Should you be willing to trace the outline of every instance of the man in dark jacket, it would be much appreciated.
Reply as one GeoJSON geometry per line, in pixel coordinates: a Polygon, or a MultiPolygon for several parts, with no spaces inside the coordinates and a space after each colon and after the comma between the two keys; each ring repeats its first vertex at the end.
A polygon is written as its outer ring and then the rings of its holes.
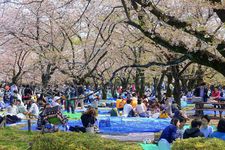
{"type": "MultiPolygon", "coordinates": [[[[205,84],[204,82],[199,85],[201,86],[199,86],[195,89],[193,94],[195,98],[200,98],[202,101],[207,102],[208,97],[207,93],[208,95],[208,90],[206,86],[206,82],[205,84]]],[[[197,116],[201,115],[199,116],[203,116],[204,115],[203,110],[196,110],[195,115],[197,116]]],[[[204,106],[204,104],[196,104],[196,108],[198,109],[202,109],[204,106]]]]}
{"type": "Polygon", "coordinates": [[[200,137],[204,137],[204,135],[201,131],[200,133],[200,129],[202,122],[200,120],[196,119],[192,120],[191,124],[191,128],[190,129],[186,129],[183,136],[184,139],[189,138],[200,137]]]}

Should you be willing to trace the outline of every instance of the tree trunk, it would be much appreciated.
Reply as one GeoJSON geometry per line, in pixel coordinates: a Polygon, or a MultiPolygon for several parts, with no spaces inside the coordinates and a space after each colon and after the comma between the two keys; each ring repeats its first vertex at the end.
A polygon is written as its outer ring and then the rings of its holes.
{"type": "Polygon", "coordinates": [[[153,95],[157,95],[157,90],[158,78],[157,77],[153,77],[153,84],[154,90],[152,91],[153,95]]]}
{"type": "Polygon", "coordinates": [[[140,87],[139,96],[142,97],[144,96],[145,90],[145,73],[143,69],[142,69],[140,73],[140,87]]]}
{"type": "Polygon", "coordinates": [[[41,76],[42,82],[42,86],[44,90],[48,88],[47,87],[51,78],[51,77],[54,73],[56,69],[56,67],[51,64],[47,64],[47,66],[43,73],[42,74],[42,78],[41,76]]]}
{"type": "Polygon", "coordinates": [[[102,91],[102,99],[105,100],[107,99],[107,86],[103,86],[102,91]]]}
{"type": "Polygon", "coordinates": [[[113,98],[117,98],[116,91],[116,87],[115,89],[116,85],[113,85],[111,82],[110,87],[112,95],[113,98]]]}
{"type": "Polygon", "coordinates": [[[171,97],[172,95],[172,90],[170,88],[170,84],[172,84],[172,78],[173,80],[172,75],[171,73],[170,73],[166,75],[167,77],[167,90],[166,95],[167,97],[171,97]]]}
{"type": "Polygon", "coordinates": [[[159,82],[157,86],[157,97],[160,102],[162,98],[162,95],[161,90],[163,89],[161,89],[163,81],[164,81],[165,76],[166,72],[164,72],[166,71],[162,72],[159,82]]]}
{"type": "Polygon", "coordinates": [[[140,76],[141,71],[140,68],[137,68],[136,71],[135,83],[136,91],[136,92],[139,96],[140,92],[140,79],[141,81],[140,76]]]}
{"type": "Polygon", "coordinates": [[[175,80],[174,85],[174,89],[173,93],[175,102],[179,105],[177,106],[181,106],[180,100],[182,95],[181,94],[181,90],[182,92],[181,88],[179,76],[179,66],[172,66],[172,74],[174,78],[174,82],[175,80]]]}

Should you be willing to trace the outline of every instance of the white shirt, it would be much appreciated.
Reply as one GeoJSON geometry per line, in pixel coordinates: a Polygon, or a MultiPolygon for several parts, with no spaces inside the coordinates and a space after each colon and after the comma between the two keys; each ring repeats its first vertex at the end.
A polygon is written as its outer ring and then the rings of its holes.
{"type": "Polygon", "coordinates": [[[17,115],[18,110],[17,107],[18,106],[13,105],[12,107],[11,105],[7,107],[7,114],[12,115],[17,115]]]}
{"type": "Polygon", "coordinates": [[[39,114],[39,110],[37,104],[36,103],[32,103],[32,104],[29,110],[29,113],[33,114],[34,116],[38,118],[39,114]]]}
{"type": "Polygon", "coordinates": [[[56,102],[52,102],[51,106],[52,104],[52,107],[59,106],[60,106],[60,104],[56,102]]]}
{"type": "Polygon", "coordinates": [[[131,104],[125,104],[124,107],[123,112],[123,116],[127,117],[128,116],[130,112],[133,108],[131,104]]]}
{"type": "Polygon", "coordinates": [[[138,104],[136,108],[136,112],[139,114],[146,112],[144,104],[142,103],[143,104],[138,104]]]}

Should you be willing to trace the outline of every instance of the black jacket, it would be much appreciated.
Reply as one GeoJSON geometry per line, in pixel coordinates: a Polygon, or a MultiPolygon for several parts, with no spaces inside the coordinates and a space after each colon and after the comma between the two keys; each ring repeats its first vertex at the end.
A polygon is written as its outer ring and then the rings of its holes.
{"type": "Polygon", "coordinates": [[[201,133],[199,128],[192,128],[190,129],[186,129],[183,136],[184,139],[198,137],[204,137],[204,135],[202,132],[201,133]]]}
{"type": "MultiPolygon", "coordinates": [[[[200,97],[200,89],[201,91],[200,87],[197,87],[194,91],[193,95],[197,97],[200,97]]],[[[207,93],[208,95],[208,89],[206,88],[204,88],[204,92],[203,101],[206,102],[208,97],[207,93]]]]}
{"type": "Polygon", "coordinates": [[[83,114],[81,117],[81,119],[82,123],[85,128],[88,127],[90,127],[94,125],[96,120],[97,120],[94,116],[86,114],[83,114]]]}

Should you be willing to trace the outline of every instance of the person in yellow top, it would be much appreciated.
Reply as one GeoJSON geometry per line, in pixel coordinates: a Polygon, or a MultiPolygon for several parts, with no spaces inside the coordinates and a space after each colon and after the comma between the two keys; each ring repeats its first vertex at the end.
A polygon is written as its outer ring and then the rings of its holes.
{"type": "Polygon", "coordinates": [[[137,104],[137,100],[136,93],[133,93],[132,96],[131,100],[132,98],[131,104],[133,108],[136,108],[137,104]]]}
{"type": "Polygon", "coordinates": [[[163,119],[168,118],[169,118],[168,112],[167,114],[165,110],[163,110],[159,116],[159,118],[163,119]]]}
{"type": "Polygon", "coordinates": [[[125,100],[121,98],[120,98],[116,100],[116,109],[117,107],[118,111],[122,111],[125,104],[126,104],[126,100],[125,100]]]}

